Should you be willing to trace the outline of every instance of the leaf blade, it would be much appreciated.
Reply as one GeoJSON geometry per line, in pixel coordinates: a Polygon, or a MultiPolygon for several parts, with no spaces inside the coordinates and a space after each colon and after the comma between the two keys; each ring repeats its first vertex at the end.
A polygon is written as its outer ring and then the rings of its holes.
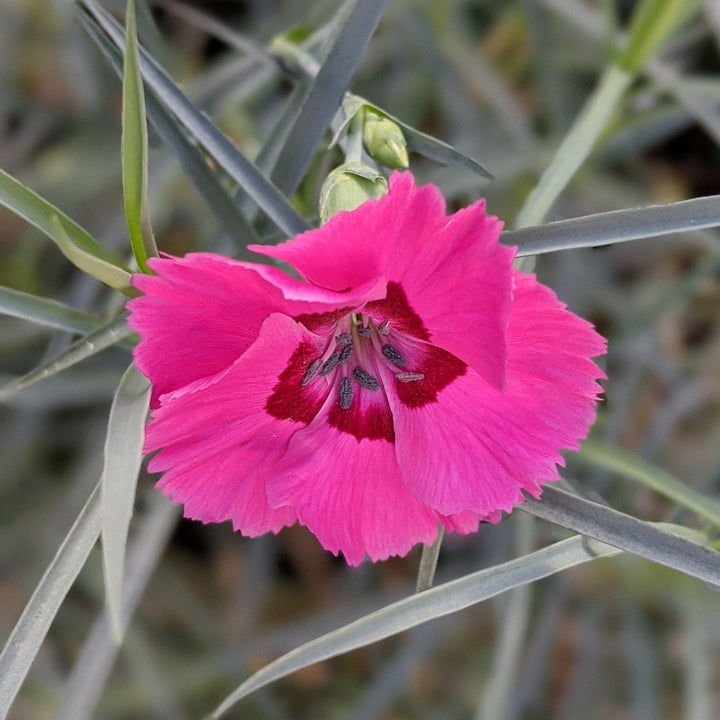
{"type": "MultiPolygon", "coordinates": [[[[246,244],[261,242],[252,226],[242,213],[239,207],[223,186],[217,173],[211,169],[200,149],[189,140],[180,125],[160,101],[152,89],[147,88],[145,93],[147,106],[148,117],[165,144],[172,148],[186,173],[231,238],[245,238],[245,242],[238,243],[243,249],[246,244]]],[[[80,22],[91,37],[110,61],[119,76],[122,76],[122,54],[117,48],[92,22],[83,17],[80,22]]]]}
{"type": "MultiPolygon", "coordinates": [[[[91,720],[95,715],[95,706],[99,699],[119,649],[112,638],[108,612],[106,607],[94,624],[63,690],[64,697],[57,714],[58,720],[91,720]]],[[[167,498],[153,491],[149,502],[150,508],[138,524],[128,556],[126,579],[123,588],[123,625],[128,624],[158,563],[169,541],[180,514],[180,508],[168,502],[167,498]]]]}
{"type": "Polygon", "coordinates": [[[46,379],[72,366],[133,334],[126,321],[127,314],[123,313],[117,318],[103,325],[96,330],[81,338],[54,357],[40,365],[24,375],[14,379],[0,388],[0,400],[6,400],[14,394],[36,383],[46,379]]]}
{"type": "Polygon", "coordinates": [[[119,384],[111,406],[104,452],[104,468],[102,478],[102,533],[103,565],[106,589],[106,598],[112,631],[115,640],[119,645],[123,632],[123,614],[122,603],[126,545],[135,497],[138,473],[141,465],[145,418],[149,408],[151,386],[148,380],[131,364],[119,384]]]}
{"type": "Polygon", "coordinates": [[[100,533],[101,521],[100,483],[97,484],[41,579],[11,633],[0,655],[0,720],[5,718],[21,686],[59,608],[87,559],[100,533]]]}
{"type": "Polygon", "coordinates": [[[535,581],[559,571],[599,557],[614,555],[621,552],[604,544],[576,536],[514,560],[466,576],[396,602],[297,648],[259,670],[227,697],[209,717],[217,719],[240,699],[275,680],[315,663],[373,643],[423,623],[463,609],[515,587],[535,581]]]}
{"type": "Polygon", "coordinates": [[[720,553],[678,536],[663,532],[650,524],[605,506],[574,495],[552,486],[544,486],[541,500],[530,498],[517,507],[549,521],[607,544],[681,572],[714,585],[720,586],[720,553]]]}
{"type": "Polygon", "coordinates": [[[356,0],[355,4],[338,29],[331,47],[313,80],[307,87],[296,116],[287,134],[280,161],[270,177],[280,189],[289,195],[295,191],[308,167],[325,132],[342,101],[353,75],[382,16],[387,0],[356,0]]]}
{"type": "MultiPolygon", "coordinates": [[[[225,135],[218,130],[213,123],[190,102],[181,90],[153,58],[141,48],[140,52],[142,76],[147,85],[153,89],[178,120],[208,152],[217,163],[234,180],[240,184],[247,193],[279,228],[289,236],[293,236],[308,229],[308,225],[277,187],[265,178],[255,165],[246,158],[225,135]]],[[[123,31],[107,13],[93,0],[80,0],[90,17],[108,36],[119,49],[123,47],[123,31]]]]}
{"type": "Polygon", "coordinates": [[[720,194],[687,200],[665,205],[659,205],[599,213],[501,233],[501,239],[504,243],[518,246],[518,257],[583,247],[595,247],[622,242],[720,226],[720,194]]]}
{"type": "Polygon", "coordinates": [[[16,214],[43,232],[56,243],[65,256],[80,269],[97,277],[116,289],[130,293],[130,272],[119,257],[96,241],[87,231],[58,209],[4,171],[0,170],[0,204],[16,214]]]}
{"type": "Polygon", "coordinates": [[[55,329],[79,333],[86,333],[98,329],[104,324],[102,319],[78,310],[52,299],[40,297],[10,288],[0,287],[0,313],[10,316],[55,329]]]}
{"type": "Polygon", "coordinates": [[[147,178],[148,140],[143,85],[139,67],[139,62],[135,10],[135,0],[128,0],[126,15],[126,38],[122,90],[123,101],[122,108],[121,158],[124,205],[129,237],[136,261],[142,272],[149,273],[147,259],[158,254],[149,219],[147,195],[147,178]]]}
{"type": "Polygon", "coordinates": [[[603,468],[648,487],[658,493],[704,518],[720,528],[720,502],[692,488],[666,472],[620,449],[595,440],[586,440],[576,457],[581,461],[603,468]]]}

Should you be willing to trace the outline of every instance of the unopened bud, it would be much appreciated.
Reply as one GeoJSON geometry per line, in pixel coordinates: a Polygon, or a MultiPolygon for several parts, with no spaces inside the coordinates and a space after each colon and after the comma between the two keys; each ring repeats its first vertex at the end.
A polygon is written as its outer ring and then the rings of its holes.
{"type": "Polygon", "coordinates": [[[324,183],[320,193],[319,206],[320,217],[323,224],[337,212],[354,210],[367,200],[379,198],[388,191],[387,181],[382,175],[372,168],[364,164],[356,162],[351,162],[339,166],[329,174],[324,183]]]}
{"type": "Polygon", "coordinates": [[[409,163],[406,140],[400,127],[386,116],[370,108],[365,107],[363,134],[363,143],[370,156],[379,163],[389,168],[396,169],[408,168],[409,163]]]}

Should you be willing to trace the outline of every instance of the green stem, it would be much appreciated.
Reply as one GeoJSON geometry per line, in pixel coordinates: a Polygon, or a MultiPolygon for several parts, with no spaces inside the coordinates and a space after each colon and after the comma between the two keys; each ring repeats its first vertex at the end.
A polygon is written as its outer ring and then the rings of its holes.
{"type": "Polygon", "coordinates": [[[538,184],[529,196],[516,221],[516,227],[520,228],[540,224],[552,205],[589,154],[631,81],[633,76],[616,66],[612,65],[605,70],[596,89],[590,97],[574,125],[562,143],[551,163],[543,174],[538,184]]]}
{"type": "Polygon", "coordinates": [[[436,541],[430,546],[424,545],[422,551],[416,587],[416,592],[419,593],[429,589],[432,585],[442,542],[444,535],[444,528],[440,525],[436,541]]]}
{"type": "Polygon", "coordinates": [[[364,119],[362,109],[355,113],[350,122],[346,138],[345,158],[347,163],[353,162],[362,163],[362,147],[363,125],[364,119]]]}

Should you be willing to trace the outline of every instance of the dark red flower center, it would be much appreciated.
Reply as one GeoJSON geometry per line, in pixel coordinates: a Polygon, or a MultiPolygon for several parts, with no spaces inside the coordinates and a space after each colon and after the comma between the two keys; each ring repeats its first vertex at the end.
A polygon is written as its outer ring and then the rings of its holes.
{"type": "Polygon", "coordinates": [[[359,310],[344,309],[330,313],[300,316],[296,319],[317,334],[326,338],[324,350],[318,354],[318,346],[311,342],[304,342],[296,349],[267,402],[266,410],[275,417],[309,424],[327,403],[327,421],[339,430],[353,435],[357,439],[383,439],[394,443],[394,427],[387,393],[392,392],[408,408],[418,408],[437,400],[437,393],[466,371],[466,365],[451,354],[429,343],[430,336],[419,317],[410,306],[399,283],[389,283],[386,299],[369,303],[359,310]]]}

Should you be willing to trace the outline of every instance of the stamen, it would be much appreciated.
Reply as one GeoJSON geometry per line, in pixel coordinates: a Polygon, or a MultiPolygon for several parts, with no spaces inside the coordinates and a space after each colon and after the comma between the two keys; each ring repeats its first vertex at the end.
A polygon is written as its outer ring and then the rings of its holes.
{"type": "Polygon", "coordinates": [[[366,338],[368,338],[372,336],[372,332],[371,328],[362,326],[363,325],[359,325],[358,327],[357,325],[357,331],[360,336],[366,338]]]}
{"type": "Polygon", "coordinates": [[[349,345],[353,342],[350,333],[345,332],[336,337],[336,341],[337,345],[349,345]]]}
{"type": "Polygon", "coordinates": [[[304,387],[308,385],[314,378],[317,374],[322,362],[322,358],[317,358],[310,364],[308,368],[301,381],[301,386],[304,387]]]}
{"type": "Polygon", "coordinates": [[[353,348],[352,344],[348,344],[343,346],[339,353],[339,362],[344,363],[348,361],[352,354],[353,348]]]}
{"type": "Polygon", "coordinates": [[[373,391],[379,389],[379,381],[361,367],[356,366],[353,371],[353,376],[362,387],[373,391]]]}
{"type": "Polygon", "coordinates": [[[390,322],[387,318],[381,322],[378,328],[378,333],[384,336],[389,334],[390,330],[390,322]]]}
{"type": "Polygon", "coordinates": [[[322,376],[328,375],[331,372],[337,367],[340,362],[340,352],[334,351],[327,359],[322,365],[319,371],[319,375],[322,376]]]}
{"type": "Polygon", "coordinates": [[[404,383],[406,383],[423,380],[425,377],[424,373],[418,372],[401,372],[396,374],[395,375],[396,379],[404,383]]]}
{"type": "Polygon", "coordinates": [[[350,408],[353,397],[353,387],[350,378],[345,377],[341,379],[339,390],[339,402],[341,410],[346,410],[350,408]]]}
{"type": "Polygon", "coordinates": [[[381,346],[381,352],[385,358],[398,367],[404,367],[406,364],[405,358],[401,354],[395,347],[389,344],[385,344],[381,346]]]}

